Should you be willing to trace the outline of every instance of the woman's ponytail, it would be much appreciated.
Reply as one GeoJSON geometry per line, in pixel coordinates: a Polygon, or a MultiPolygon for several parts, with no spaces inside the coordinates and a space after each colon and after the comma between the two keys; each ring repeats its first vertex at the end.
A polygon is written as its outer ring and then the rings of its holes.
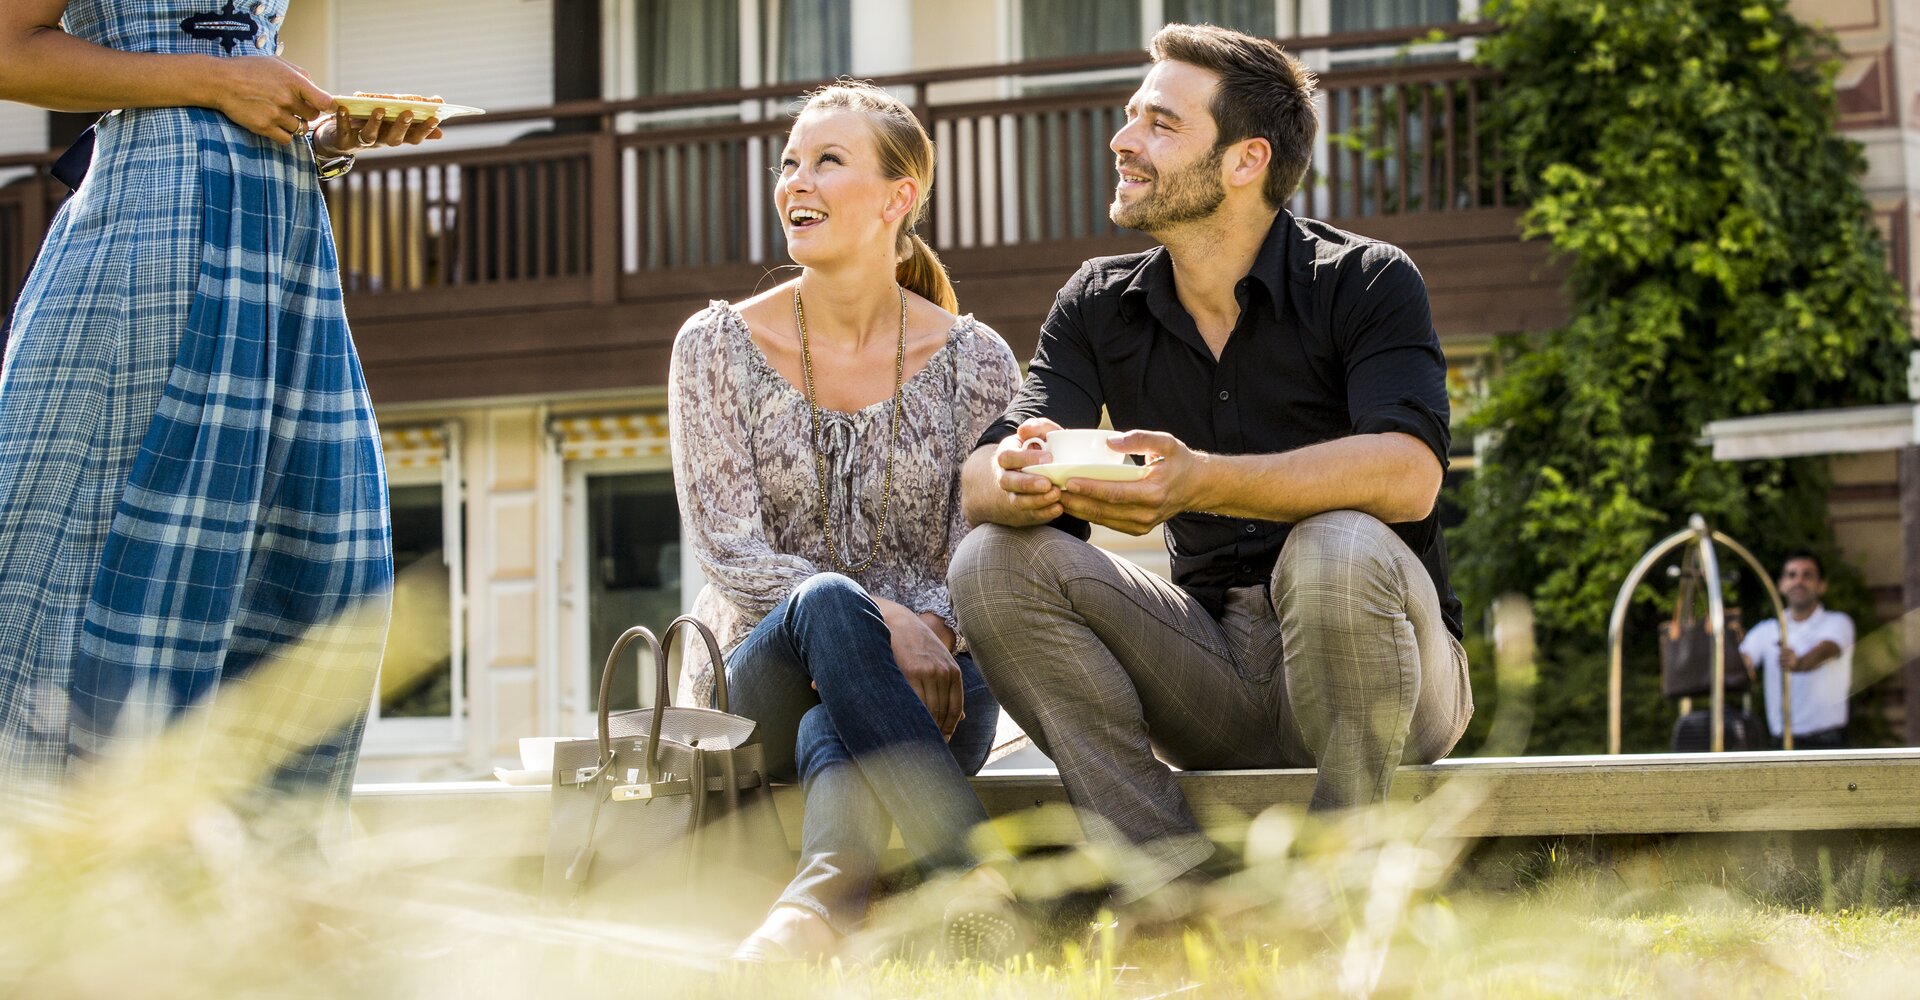
{"type": "Polygon", "coordinates": [[[896,268],[896,279],[901,285],[950,313],[958,313],[957,298],[945,267],[933,249],[916,233],[910,231],[905,234],[907,241],[907,255],[896,268]]]}

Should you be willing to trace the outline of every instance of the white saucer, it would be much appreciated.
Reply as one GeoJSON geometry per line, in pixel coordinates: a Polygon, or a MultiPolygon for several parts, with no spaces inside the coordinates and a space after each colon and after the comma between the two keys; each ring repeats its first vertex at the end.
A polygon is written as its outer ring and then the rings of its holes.
{"type": "Polygon", "coordinates": [[[1081,478],[1117,482],[1131,482],[1144,478],[1149,471],[1149,467],[1130,464],[1102,463],[1047,463],[1023,468],[1019,471],[1044,476],[1057,486],[1063,486],[1068,479],[1081,478]]]}
{"type": "Polygon", "coordinates": [[[496,778],[509,785],[520,786],[551,785],[552,776],[550,771],[518,769],[495,768],[493,773],[496,778]]]}

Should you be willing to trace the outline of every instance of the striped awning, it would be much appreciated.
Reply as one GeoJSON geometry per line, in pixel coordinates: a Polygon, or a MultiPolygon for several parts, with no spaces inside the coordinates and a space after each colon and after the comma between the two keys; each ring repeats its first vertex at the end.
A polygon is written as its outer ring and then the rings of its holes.
{"type": "Polygon", "coordinates": [[[563,458],[567,460],[643,457],[666,457],[669,453],[669,432],[665,412],[655,411],[556,417],[550,421],[550,429],[557,441],[563,458]]]}
{"type": "Polygon", "coordinates": [[[442,423],[382,426],[380,435],[388,470],[421,469],[438,469],[447,461],[449,436],[446,424],[442,423]]]}

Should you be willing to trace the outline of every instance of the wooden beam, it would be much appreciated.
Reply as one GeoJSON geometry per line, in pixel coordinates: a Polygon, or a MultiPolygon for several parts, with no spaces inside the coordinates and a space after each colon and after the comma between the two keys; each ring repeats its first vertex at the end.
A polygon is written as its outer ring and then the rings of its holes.
{"type": "MultiPolygon", "coordinates": [[[[1440,836],[1469,839],[1520,836],[1846,831],[1920,826],[1920,750],[1897,750],[1462,759],[1399,769],[1391,800],[1428,811],[1440,836]]],[[[512,787],[492,781],[358,786],[351,803],[355,821],[366,834],[419,845],[424,854],[491,859],[537,856],[545,850],[548,794],[546,787],[512,787]],[[419,836],[437,828],[443,837],[419,836]]],[[[1243,837],[1249,820],[1271,806],[1305,808],[1316,775],[1310,769],[1180,773],[1179,780],[1201,822],[1216,839],[1231,843],[1243,837]]],[[[1022,844],[1071,843],[1081,835],[1058,778],[1051,772],[1003,772],[983,774],[972,782],[991,816],[1024,815],[1014,826],[1022,844]]],[[[798,788],[780,788],[775,795],[791,845],[798,843],[802,805],[798,788]]]]}
{"type": "Polygon", "coordinates": [[[1909,746],[1920,746],[1920,642],[1914,638],[1920,627],[1915,625],[1916,616],[1920,616],[1920,442],[1901,450],[1899,462],[1901,529],[1903,560],[1902,601],[1906,616],[1904,623],[1905,647],[1909,657],[1903,669],[1905,713],[1905,739],[1909,746]]]}
{"type": "MultiPolygon", "coordinates": [[[[735,264],[617,274],[603,268],[590,276],[351,296],[347,305],[366,378],[377,407],[409,403],[654,388],[664,384],[668,348],[682,321],[715,298],[738,299],[786,278],[762,265],[735,264]]],[[[1544,244],[1519,240],[1516,211],[1429,213],[1361,220],[1368,235],[1406,248],[1427,278],[1434,319],[1445,350],[1462,338],[1523,329],[1546,329],[1566,321],[1561,268],[1550,261],[1544,244]]],[[[1003,335],[1022,362],[1032,355],[1040,324],[1060,287],[1088,257],[1134,252],[1153,245],[1140,234],[1122,233],[1105,237],[950,250],[944,253],[963,311],[973,312],[1003,335]]],[[[593,233],[595,262],[615,259],[605,225],[593,233]]]]}
{"type": "MultiPolygon", "coordinates": [[[[1920,825],[1920,756],[1837,753],[1786,759],[1775,753],[1710,755],[1641,755],[1553,758],[1466,759],[1399,769],[1390,800],[1434,808],[1436,825],[1450,835],[1469,838],[1577,834],[1715,833],[1887,828],[1920,825]]],[[[1317,775],[1310,769],[1185,773],[1178,776],[1198,819],[1216,835],[1231,839],[1253,817],[1273,806],[1305,808],[1317,775]]],[[[985,775],[974,782],[991,815],[1066,801],[1056,778],[1048,775],[985,775]]],[[[1070,815],[1056,812],[1056,819],[1033,829],[1043,840],[1068,839],[1070,815]]]]}

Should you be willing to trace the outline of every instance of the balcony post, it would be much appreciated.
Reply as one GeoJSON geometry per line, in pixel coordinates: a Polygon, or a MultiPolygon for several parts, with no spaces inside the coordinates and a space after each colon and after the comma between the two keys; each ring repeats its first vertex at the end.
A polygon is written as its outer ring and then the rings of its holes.
{"type": "MultiPolygon", "coordinates": [[[[914,84],[914,102],[911,109],[931,139],[937,135],[933,108],[928,99],[929,85],[923,82],[914,84]]],[[[940,247],[938,228],[942,222],[930,204],[924,218],[922,237],[929,247],[940,247]]],[[[941,183],[954,184],[956,179],[952,177],[938,178],[941,183]]],[[[950,158],[949,163],[958,162],[950,158]]]]}
{"type": "Polygon", "coordinates": [[[50,175],[43,168],[36,170],[22,182],[24,189],[22,193],[20,223],[21,279],[31,272],[47,235],[52,215],[60,196],[50,175]]]}
{"type": "Polygon", "coordinates": [[[1920,747],[1920,443],[1902,448],[1897,456],[1903,557],[1902,564],[1902,615],[1900,619],[1901,636],[1897,646],[1904,653],[1904,737],[1907,745],[1920,747]]]}
{"type": "Polygon", "coordinates": [[[624,221],[620,196],[620,163],[616,135],[609,128],[593,136],[588,161],[591,197],[589,212],[591,300],[594,305],[611,305],[618,301],[621,270],[621,231],[624,221]]]}

